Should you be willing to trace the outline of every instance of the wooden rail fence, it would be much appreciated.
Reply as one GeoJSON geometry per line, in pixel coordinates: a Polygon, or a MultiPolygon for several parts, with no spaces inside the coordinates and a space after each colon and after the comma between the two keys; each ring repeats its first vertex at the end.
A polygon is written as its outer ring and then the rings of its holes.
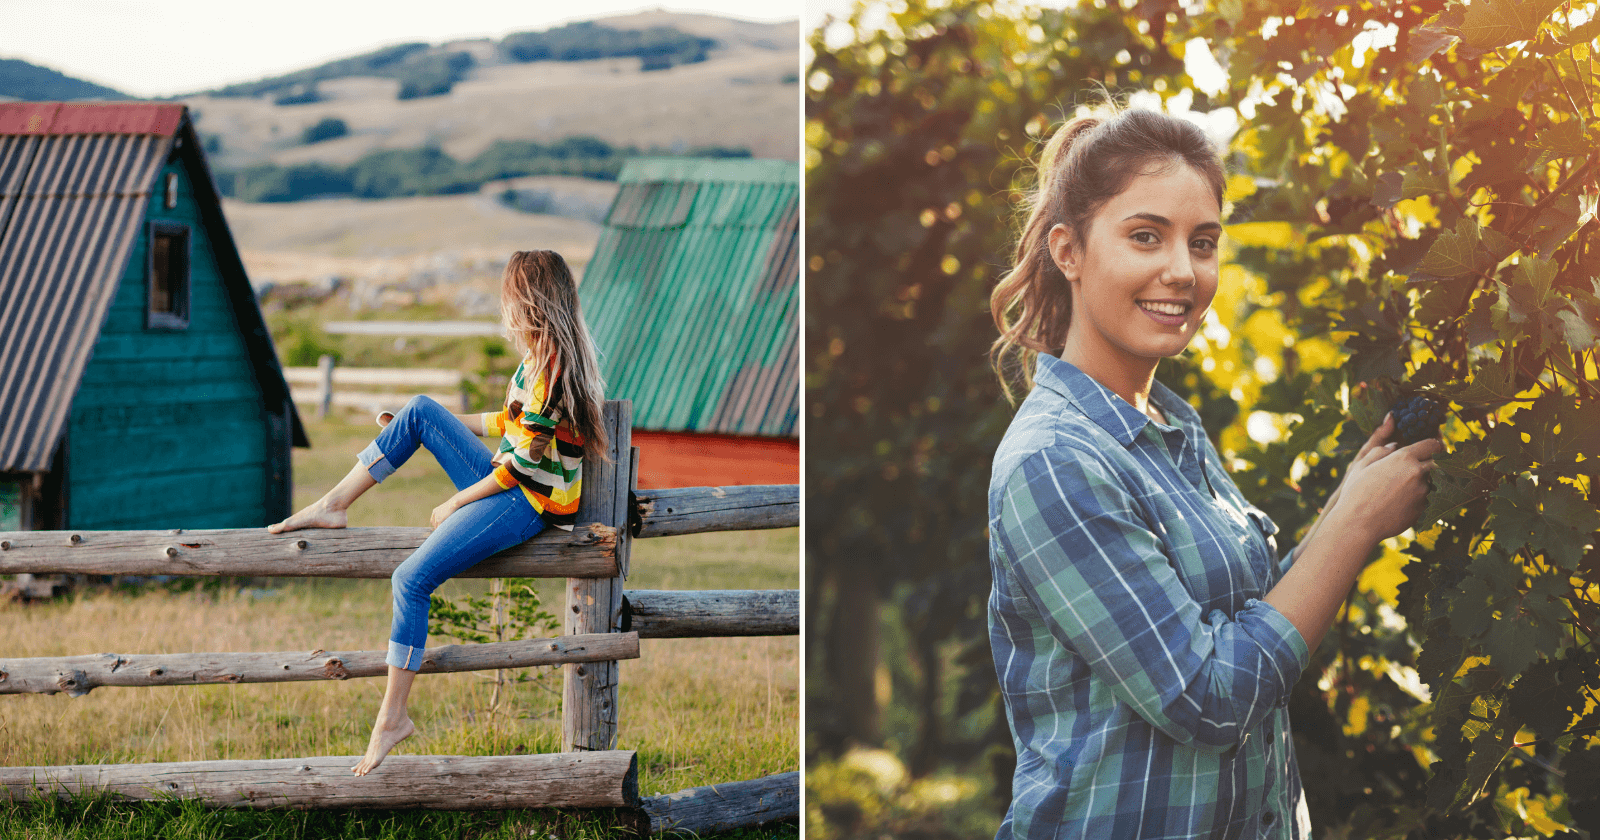
{"type": "MultiPolygon", "coordinates": [[[[641,827],[653,833],[722,831],[798,816],[798,772],[721,784],[645,799],[638,797],[635,754],[617,750],[619,660],[639,658],[639,639],[798,634],[799,590],[660,591],[624,589],[632,539],[711,531],[795,527],[800,519],[797,485],[636,490],[638,450],[631,446],[631,403],[608,400],[604,417],[611,446],[605,462],[585,462],[585,491],[573,532],[550,528],[526,543],[496,555],[465,573],[473,577],[558,577],[567,579],[564,635],[555,638],[429,648],[424,657],[424,672],[470,671],[558,664],[563,666],[562,754],[524,756],[390,756],[379,773],[358,779],[349,775],[350,757],[53,767],[0,767],[0,794],[12,799],[99,790],[134,800],[185,796],[224,807],[478,809],[544,807],[617,807],[633,809],[641,827]]],[[[425,528],[383,527],[300,531],[274,535],[260,529],[0,532],[0,574],[48,573],[386,578],[428,536],[425,528]]],[[[0,659],[0,693],[86,694],[95,688],[344,679],[385,674],[382,651],[318,651],[99,655],[0,659]]]]}
{"type": "Polygon", "coordinates": [[[325,417],[333,406],[350,407],[368,411],[399,408],[411,394],[425,392],[427,396],[458,411],[467,412],[469,408],[464,376],[459,370],[420,368],[365,368],[337,367],[332,356],[323,355],[316,367],[284,367],[284,375],[291,388],[291,398],[297,403],[314,405],[318,417],[325,417]],[[351,390],[351,386],[399,389],[406,394],[351,390]]]}

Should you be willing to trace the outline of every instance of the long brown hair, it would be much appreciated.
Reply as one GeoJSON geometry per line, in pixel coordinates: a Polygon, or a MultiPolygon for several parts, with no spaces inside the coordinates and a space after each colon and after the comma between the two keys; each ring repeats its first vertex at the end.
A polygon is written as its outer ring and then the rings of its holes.
{"type": "Polygon", "coordinates": [[[1017,401],[1012,382],[1019,374],[1025,388],[1031,388],[1034,360],[1040,352],[1059,353],[1064,346],[1072,311],[1070,285],[1049,254],[1049,231],[1059,223],[1071,228],[1074,243],[1085,242],[1094,214],[1153,164],[1182,162],[1193,168],[1213,189],[1221,207],[1226,175],[1217,150],[1199,127],[1185,120],[1152,110],[1119,108],[1110,103],[1098,111],[1069,120],[1052,135],[1041,153],[1036,181],[1022,205],[1027,215],[1016,248],[1013,266],[991,292],[991,313],[1001,334],[991,346],[991,360],[1008,400],[1017,401]]]}
{"type": "Polygon", "coordinates": [[[503,324],[514,346],[524,356],[535,350],[554,355],[560,382],[550,382],[551,398],[561,410],[572,428],[583,438],[586,457],[606,458],[608,438],[602,420],[604,385],[597,359],[598,353],[581,313],[576,282],[564,259],[552,250],[516,251],[508,261],[502,278],[501,311],[503,324]]]}

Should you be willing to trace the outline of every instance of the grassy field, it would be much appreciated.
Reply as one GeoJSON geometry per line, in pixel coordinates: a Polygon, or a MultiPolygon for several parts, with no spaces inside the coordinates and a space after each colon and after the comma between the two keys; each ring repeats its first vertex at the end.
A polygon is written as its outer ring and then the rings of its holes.
{"type": "MultiPolygon", "coordinates": [[[[359,755],[383,691],[381,679],[334,682],[135,689],[101,688],[84,697],[19,695],[0,697],[0,764],[8,766],[359,755]]],[[[384,649],[389,625],[388,581],[274,579],[185,581],[133,590],[92,589],[52,603],[0,606],[0,633],[6,657],[138,652],[384,649]]],[[[619,747],[638,751],[642,795],[798,769],[798,638],[645,640],[640,659],[621,663],[619,747]]],[[[474,814],[403,812],[248,813],[213,811],[179,803],[155,805],[82,803],[0,807],[0,837],[79,838],[232,837],[614,837],[606,816],[529,812],[474,814]]],[[[554,751],[559,742],[559,669],[537,669],[540,679],[514,686],[496,714],[487,712],[492,688],[487,674],[426,675],[417,682],[410,708],[419,730],[396,754],[499,754],[554,751]]],[[[798,588],[798,533],[788,529],[642,540],[635,544],[630,589],[798,588]]],[[[351,511],[351,525],[425,525],[430,509],[453,491],[440,468],[422,452],[398,473],[365,497],[351,511]]],[[[309,426],[314,449],[294,451],[296,506],[312,501],[344,474],[376,426],[332,420],[309,426]]],[[[453,598],[487,589],[487,580],[449,581],[440,593],[453,598]]],[[[560,606],[561,581],[548,581],[541,591],[547,607],[560,606]]],[[[780,826],[741,837],[795,837],[794,826],[780,826]]]]}

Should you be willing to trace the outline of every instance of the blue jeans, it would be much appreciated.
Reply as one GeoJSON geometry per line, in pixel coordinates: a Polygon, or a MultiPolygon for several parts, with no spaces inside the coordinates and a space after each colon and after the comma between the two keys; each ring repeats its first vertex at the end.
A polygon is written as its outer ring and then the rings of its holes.
{"type": "MultiPolygon", "coordinates": [[[[419,671],[427,637],[430,596],[441,583],[496,553],[527,540],[544,529],[544,521],[520,490],[515,488],[471,502],[451,514],[392,575],[393,617],[386,662],[393,667],[419,671]]],[[[494,468],[489,451],[468,428],[438,402],[419,395],[411,399],[368,447],[358,455],[358,461],[379,483],[392,474],[422,445],[433,454],[459,491],[490,475],[494,468]]]]}

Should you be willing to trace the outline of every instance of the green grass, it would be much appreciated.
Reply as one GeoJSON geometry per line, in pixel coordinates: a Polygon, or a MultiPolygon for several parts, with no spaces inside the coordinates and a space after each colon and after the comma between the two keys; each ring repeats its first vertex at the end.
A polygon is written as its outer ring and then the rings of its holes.
{"type": "MultiPolygon", "coordinates": [[[[335,682],[98,689],[86,697],[0,695],[0,764],[13,766],[359,755],[381,696],[381,678],[335,682]]],[[[183,584],[130,591],[87,590],[49,604],[0,606],[0,631],[8,656],[63,656],[105,651],[140,653],[233,650],[382,650],[389,627],[388,581],[279,578],[244,581],[190,579],[183,584]]],[[[637,750],[643,796],[794,770],[799,764],[799,658],[797,637],[644,640],[640,659],[620,663],[619,748],[637,750]]],[[[609,837],[625,833],[604,813],[262,812],[212,811],[187,803],[147,804],[77,801],[0,806],[0,837],[76,838],[259,837],[609,837]]],[[[489,713],[490,674],[427,674],[416,683],[411,709],[420,731],[396,753],[484,755],[555,751],[559,742],[558,669],[529,669],[541,678],[514,686],[497,712],[489,713]]],[[[642,539],[634,545],[629,589],[797,588],[799,573],[798,529],[642,539]]],[[[454,490],[429,455],[421,452],[390,479],[361,499],[351,511],[351,525],[426,525],[428,512],[454,490]]],[[[314,449],[294,451],[295,504],[311,502],[348,471],[376,425],[309,421],[314,449]]],[[[486,590],[487,580],[450,581],[439,592],[447,597],[486,590]]],[[[553,612],[564,602],[562,581],[545,581],[540,594],[553,612]]],[[[794,825],[730,836],[761,838],[795,837],[794,825]]]]}

